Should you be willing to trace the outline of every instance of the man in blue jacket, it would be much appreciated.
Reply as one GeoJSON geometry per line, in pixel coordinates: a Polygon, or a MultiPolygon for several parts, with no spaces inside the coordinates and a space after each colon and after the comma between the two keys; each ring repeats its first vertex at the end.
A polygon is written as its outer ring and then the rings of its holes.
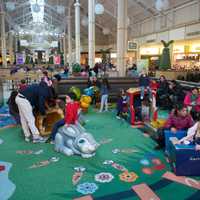
{"type": "Polygon", "coordinates": [[[35,109],[39,111],[41,115],[45,115],[45,101],[50,98],[52,97],[51,88],[47,86],[48,85],[44,82],[39,83],[41,84],[33,84],[29,86],[24,90],[19,92],[15,100],[19,110],[20,118],[22,127],[25,137],[25,141],[29,142],[32,133],[33,143],[41,142],[45,142],[45,141],[40,135],[39,131],[36,126],[35,123],[35,118],[33,114],[33,109],[35,109]]]}

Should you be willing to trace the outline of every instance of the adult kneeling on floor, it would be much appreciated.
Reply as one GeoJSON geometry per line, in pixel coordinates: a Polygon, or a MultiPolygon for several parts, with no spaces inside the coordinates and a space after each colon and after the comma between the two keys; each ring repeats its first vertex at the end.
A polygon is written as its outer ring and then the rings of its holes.
{"type": "Polygon", "coordinates": [[[45,82],[41,82],[40,84],[33,84],[29,86],[24,90],[23,91],[19,91],[18,95],[16,97],[15,101],[18,107],[19,111],[22,128],[25,136],[25,141],[29,142],[31,138],[31,133],[32,135],[33,143],[41,142],[45,142],[45,139],[41,137],[38,129],[35,124],[35,118],[33,114],[33,109],[36,109],[41,115],[45,115],[45,101],[53,96],[50,88],[45,82]]]}

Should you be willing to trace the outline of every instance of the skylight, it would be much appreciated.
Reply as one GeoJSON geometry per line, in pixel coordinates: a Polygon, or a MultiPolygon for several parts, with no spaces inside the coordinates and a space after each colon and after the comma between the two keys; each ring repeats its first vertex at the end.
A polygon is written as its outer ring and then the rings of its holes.
{"type": "Polygon", "coordinates": [[[44,4],[45,4],[44,0],[29,0],[31,5],[31,10],[33,18],[33,22],[38,23],[43,23],[44,21],[44,4]]]}

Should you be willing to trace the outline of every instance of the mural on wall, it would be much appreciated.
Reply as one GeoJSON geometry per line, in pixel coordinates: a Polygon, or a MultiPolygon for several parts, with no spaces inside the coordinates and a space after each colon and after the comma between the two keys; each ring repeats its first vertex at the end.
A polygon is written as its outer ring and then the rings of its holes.
{"type": "Polygon", "coordinates": [[[171,68],[171,64],[170,51],[169,47],[174,41],[172,40],[167,43],[166,41],[162,40],[161,41],[164,46],[160,61],[159,69],[162,70],[166,70],[171,68]]]}

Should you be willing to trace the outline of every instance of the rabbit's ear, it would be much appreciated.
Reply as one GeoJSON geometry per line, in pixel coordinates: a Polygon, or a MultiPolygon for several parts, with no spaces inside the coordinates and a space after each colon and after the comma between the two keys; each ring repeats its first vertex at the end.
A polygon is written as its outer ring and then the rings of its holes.
{"type": "Polygon", "coordinates": [[[165,41],[163,40],[161,40],[161,41],[165,48],[166,46],[167,48],[166,44],[167,45],[165,41]]]}
{"type": "Polygon", "coordinates": [[[172,40],[167,43],[167,47],[168,47],[175,41],[173,40],[172,40]]]}

